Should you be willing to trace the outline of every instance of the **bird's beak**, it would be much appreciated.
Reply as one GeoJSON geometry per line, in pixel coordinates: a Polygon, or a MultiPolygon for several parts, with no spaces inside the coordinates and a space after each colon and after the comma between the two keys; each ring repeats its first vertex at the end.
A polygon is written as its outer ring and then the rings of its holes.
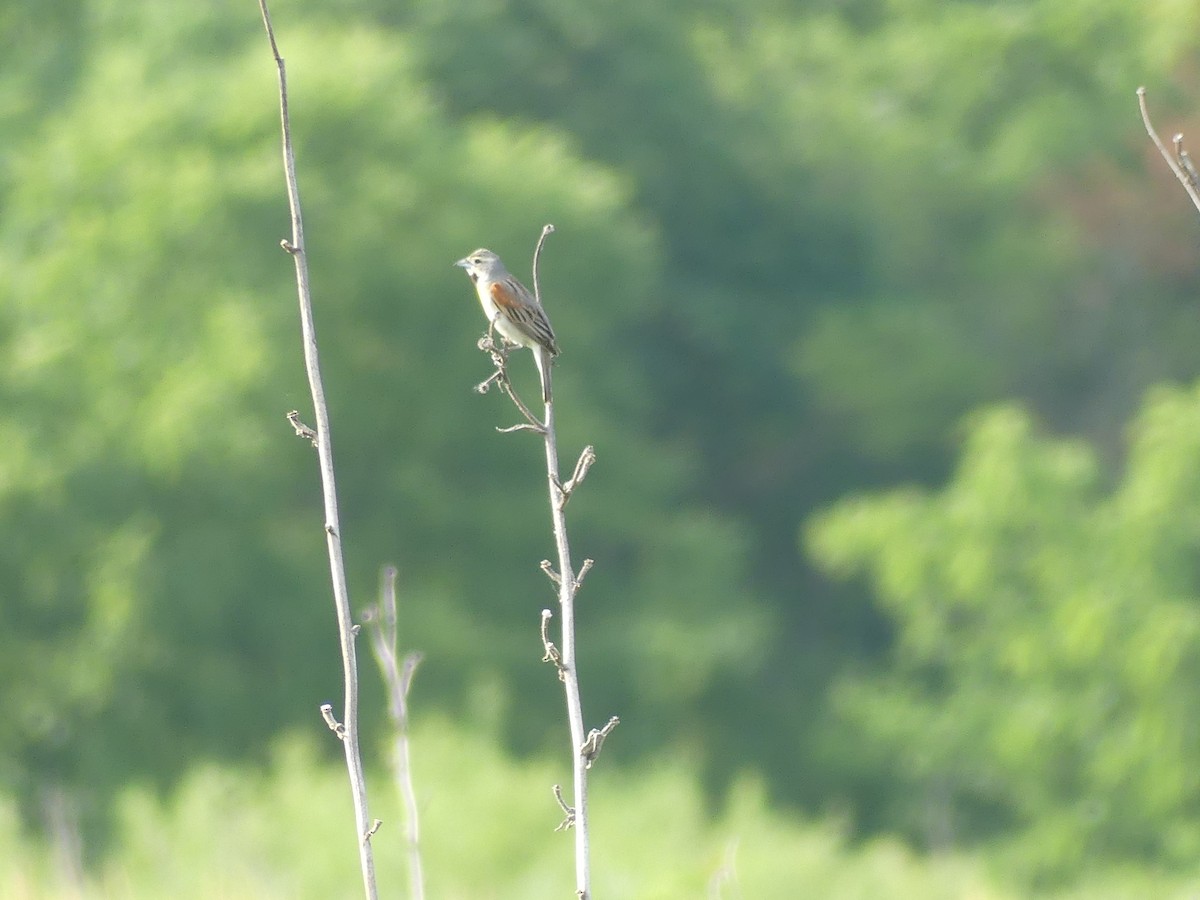
{"type": "Polygon", "coordinates": [[[454,263],[455,266],[460,267],[467,268],[469,265],[469,261],[467,258],[463,258],[454,263]]]}

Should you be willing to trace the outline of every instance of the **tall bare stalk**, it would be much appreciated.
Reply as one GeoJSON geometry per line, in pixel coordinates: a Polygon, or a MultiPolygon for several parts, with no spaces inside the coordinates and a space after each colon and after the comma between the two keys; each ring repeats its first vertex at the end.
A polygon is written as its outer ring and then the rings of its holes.
{"type": "Polygon", "coordinates": [[[320,372],[300,203],[289,117],[286,67],[277,45],[266,0],[258,1],[278,74],[281,116],[283,158],[292,227],[291,239],[280,243],[292,257],[295,266],[305,362],[313,404],[316,426],[314,430],[301,424],[297,412],[288,416],[298,434],[310,439],[317,448],[323,490],[326,537],[344,672],[344,719],[339,723],[329,703],[320,709],[326,722],[342,741],[351,785],[355,816],[356,836],[366,897],[371,900],[377,897],[371,839],[379,824],[369,820],[365,782],[358,737],[358,687],[355,642],[356,630],[352,618],[343,558],[328,411],[320,372]]]}
{"type": "MultiPolygon", "coordinates": [[[[538,420],[516,393],[507,375],[507,351],[489,335],[480,340],[480,347],[492,356],[497,371],[478,387],[483,392],[494,382],[509,396],[525,419],[523,423],[498,430],[507,432],[527,430],[542,434],[545,450],[551,517],[558,559],[557,570],[549,560],[543,560],[540,566],[556,586],[559,601],[561,651],[550,638],[549,625],[554,613],[547,609],[541,612],[541,636],[544,652],[543,661],[554,664],[564,686],[570,735],[573,779],[571,803],[564,800],[560,785],[554,785],[553,793],[565,815],[558,830],[573,829],[575,838],[576,896],[582,900],[590,899],[590,839],[588,809],[587,773],[598,754],[604,740],[620,720],[613,716],[603,728],[586,731],[578,673],[575,616],[575,597],[594,561],[585,558],[577,573],[573,567],[564,509],[574,491],[582,482],[596,458],[592,446],[585,447],[577,461],[571,476],[565,483],[560,477],[553,400],[545,402],[544,420],[538,420]]],[[[546,237],[554,231],[552,224],[543,228],[534,254],[533,277],[535,297],[541,303],[538,263],[546,237]]]]}

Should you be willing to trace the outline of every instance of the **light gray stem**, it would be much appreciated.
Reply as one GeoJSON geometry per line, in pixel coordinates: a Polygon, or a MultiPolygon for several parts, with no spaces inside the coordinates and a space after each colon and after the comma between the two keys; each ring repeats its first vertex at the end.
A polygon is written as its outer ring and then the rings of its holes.
{"type": "Polygon", "coordinates": [[[286,68],[274,35],[266,0],[258,1],[278,73],[282,130],[282,148],[292,228],[291,240],[282,244],[293,258],[296,274],[305,362],[314,407],[316,440],[323,491],[326,537],[344,672],[344,720],[335,731],[342,739],[351,786],[355,816],[356,836],[366,897],[370,900],[378,898],[370,837],[376,828],[369,819],[365,782],[358,737],[358,689],[355,638],[343,558],[328,412],[319,365],[302,220],[289,118],[286,68]]]}
{"type": "Polygon", "coordinates": [[[550,502],[556,548],[558,553],[559,599],[561,619],[561,675],[564,686],[569,723],[573,777],[573,799],[576,869],[576,892],[580,900],[590,898],[590,858],[587,795],[587,762],[582,751],[586,739],[576,659],[574,602],[577,582],[571,559],[564,509],[567,497],[561,487],[552,402],[545,406],[544,435],[550,502]]]}

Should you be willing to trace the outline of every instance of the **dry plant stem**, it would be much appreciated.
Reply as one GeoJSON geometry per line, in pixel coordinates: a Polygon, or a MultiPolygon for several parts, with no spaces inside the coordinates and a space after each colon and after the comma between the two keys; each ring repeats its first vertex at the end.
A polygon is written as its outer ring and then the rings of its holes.
{"type": "Polygon", "coordinates": [[[394,754],[395,776],[406,814],[405,836],[408,847],[408,865],[410,885],[409,900],[423,900],[425,895],[422,863],[419,846],[419,815],[412,773],[409,734],[408,697],[415,671],[422,658],[420,653],[407,653],[401,665],[398,653],[398,626],[396,581],[398,572],[394,566],[386,566],[383,572],[380,607],[370,615],[372,649],[381,671],[389,699],[388,709],[395,728],[394,754]]]}
{"type": "MultiPolygon", "coordinates": [[[[603,729],[585,733],[577,666],[574,598],[593,562],[586,559],[577,574],[572,565],[564,511],[572,493],[582,482],[595,459],[593,447],[585,447],[567,483],[562,481],[559,470],[553,402],[545,402],[544,420],[539,421],[517,395],[507,376],[507,348],[496,342],[489,328],[489,334],[480,340],[478,347],[491,355],[496,371],[475,389],[484,394],[494,382],[512,400],[526,421],[497,431],[508,432],[524,430],[541,434],[544,441],[552,522],[558,558],[558,569],[545,559],[540,566],[556,587],[561,613],[561,650],[549,637],[549,623],[554,614],[548,609],[542,611],[540,628],[545,661],[553,663],[564,686],[569,724],[573,778],[573,806],[565,803],[560,785],[554,785],[554,793],[565,818],[556,830],[575,830],[576,896],[582,900],[590,898],[590,857],[587,789],[587,773],[604,740],[620,720],[613,716],[603,729]]],[[[538,263],[546,237],[555,230],[551,224],[543,228],[534,254],[533,279],[535,298],[541,303],[538,263]]]]}
{"type": "Polygon", "coordinates": [[[1186,152],[1182,150],[1182,135],[1177,135],[1174,140],[1176,151],[1174,155],[1169,151],[1152,124],[1147,105],[1145,87],[1138,87],[1137,92],[1140,112],[1145,129],[1173,173],[1182,185],[1196,208],[1200,212],[1200,188],[1192,174],[1194,169],[1186,152]]]}
{"type": "MultiPolygon", "coordinates": [[[[344,671],[344,722],[339,724],[352,791],[356,829],[356,836],[366,897],[375,900],[377,893],[370,836],[376,826],[368,814],[365,781],[358,739],[358,692],[355,638],[357,630],[352,621],[342,550],[328,412],[320,373],[293,148],[290,130],[286,69],[275,39],[266,0],[259,0],[260,10],[278,72],[283,156],[292,228],[291,241],[282,243],[293,259],[296,271],[305,362],[316,418],[316,442],[323,489],[326,536],[344,671]]],[[[334,717],[330,710],[326,721],[334,717]]]]}
{"type": "MultiPolygon", "coordinates": [[[[565,515],[565,506],[569,495],[563,488],[559,470],[553,402],[546,402],[543,425],[550,505],[558,559],[557,582],[561,619],[561,658],[556,662],[565,692],[569,723],[573,777],[573,801],[569,818],[575,834],[576,895],[583,900],[590,896],[590,859],[587,778],[588,765],[582,752],[586,739],[577,666],[574,598],[578,585],[572,564],[565,515]]],[[[543,230],[535,252],[533,268],[535,295],[540,304],[540,291],[537,262],[546,237],[554,231],[553,226],[547,225],[543,230]]]]}
{"type": "Polygon", "coordinates": [[[587,772],[589,765],[582,752],[586,739],[577,667],[574,599],[578,584],[572,565],[564,511],[568,494],[563,491],[559,474],[553,406],[552,401],[545,405],[544,434],[550,503],[558,561],[558,590],[561,620],[561,659],[557,664],[565,692],[569,723],[573,777],[572,825],[575,836],[576,878],[576,894],[582,900],[590,896],[590,858],[587,795],[587,772]]]}

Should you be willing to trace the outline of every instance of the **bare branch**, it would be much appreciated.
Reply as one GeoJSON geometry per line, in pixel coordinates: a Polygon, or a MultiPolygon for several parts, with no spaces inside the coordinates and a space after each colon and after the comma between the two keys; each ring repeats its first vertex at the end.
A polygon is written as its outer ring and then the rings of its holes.
{"type": "MultiPolygon", "coordinates": [[[[315,435],[323,493],[325,531],[343,666],[344,694],[344,724],[337,723],[329,703],[322,707],[322,716],[342,740],[352,795],[357,836],[369,835],[372,826],[367,804],[365,778],[358,741],[358,683],[355,642],[356,628],[353,623],[341,542],[333,455],[328,412],[320,370],[294,153],[291,134],[286,66],[278,48],[266,0],[259,0],[260,11],[277,71],[279,90],[282,152],[291,222],[291,237],[280,244],[291,256],[295,267],[305,363],[316,420],[315,435]]],[[[363,839],[360,843],[360,865],[366,897],[371,900],[377,897],[371,841],[363,839]]]]}
{"type": "Polygon", "coordinates": [[[1189,159],[1184,161],[1182,147],[1182,135],[1175,136],[1175,144],[1177,152],[1173,155],[1167,148],[1152,124],[1147,105],[1145,87],[1138,87],[1137,94],[1140,110],[1145,129],[1173,173],[1183,186],[1194,206],[1200,211],[1200,188],[1194,176],[1195,170],[1189,159]]]}
{"type": "Polygon", "coordinates": [[[515,404],[527,423],[496,429],[499,433],[509,433],[522,430],[530,430],[540,434],[545,434],[545,426],[528,407],[516,392],[508,376],[507,363],[509,348],[502,342],[497,342],[492,330],[493,326],[489,324],[489,331],[477,342],[477,346],[491,356],[495,369],[489,377],[475,386],[475,391],[482,394],[487,393],[493,383],[515,404]]]}
{"type": "Polygon", "coordinates": [[[520,431],[531,431],[539,434],[544,433],[544,429],[539,426],[527,423],[518,423],[518,424],[506,427],[496,427],[496,431],[503,434],[512,433],[520,431]]]}

